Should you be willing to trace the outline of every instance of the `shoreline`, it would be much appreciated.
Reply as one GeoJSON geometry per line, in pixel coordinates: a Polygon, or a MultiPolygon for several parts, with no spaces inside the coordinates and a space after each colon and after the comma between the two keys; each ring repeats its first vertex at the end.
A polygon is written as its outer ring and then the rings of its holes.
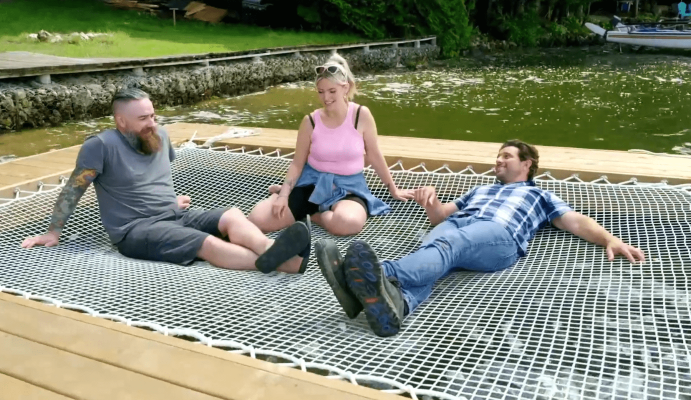
{"type": "MultiPolygon", "coordinates": [[[[313,67],[327,60],[332,52],[328,50],[315,53],[306,53],[267,55],[259,59],[238,61],[230,60],[206,65],[160,67],[144,68],[137,74],[130,70],[90,74],[77,74],[55,75],[51,83],[43,84],[32,78],[11,79],[0,81],[0,134],[30,128],[36,128],[109,115],[111,99],[115,92],[127,87],[138,87],[150,94],[156,107],[195,103],[217,95],[239,95],[261,91],[278,84],[308,80],[314,76],[313,67]]],[[[426,45],[418,47],[391,47],[362,50],[358,49],[343,49],[339,52],[348,62],[354,73],[385,71],[400,66],[416,68],[439,58],[440,51],[436,45],[426,45]]]]}

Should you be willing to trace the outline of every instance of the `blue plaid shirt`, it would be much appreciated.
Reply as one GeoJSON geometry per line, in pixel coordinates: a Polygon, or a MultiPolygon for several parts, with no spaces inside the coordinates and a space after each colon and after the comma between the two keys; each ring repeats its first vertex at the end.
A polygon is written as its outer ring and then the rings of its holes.
{"type": "Polygon", "coordinates": [[[522,256],[526,254],[528,243],[534,236],[538,229],[546,225],[554,219],[572,210],[570,206],[554,194],[548,191],[536,187],[534,181],[525,181],[509,184],[498,183],[475,188],[454,202],[459,210],[451,215],[458,217],[472,217],[482,220],[492,221],[500,224],[506,228],[519,246],[519,254],[522,256]]]}

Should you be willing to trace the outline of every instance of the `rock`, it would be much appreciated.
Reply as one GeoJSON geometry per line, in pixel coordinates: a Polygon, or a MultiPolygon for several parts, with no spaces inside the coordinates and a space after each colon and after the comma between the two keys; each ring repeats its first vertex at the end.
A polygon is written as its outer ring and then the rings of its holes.
{"type": "Polygon", "coordinates": [[[79,33],[73,33],[71,34],[70,34],[67,40],[69,44],[76,44],[83,40],[79,33]]]}
{"type": "Polygon", "coordinates": [[[14,91],[15,99],[19,101],[26,99],[26,92],[23,90],[21,89],[17,89],[19,90],[14,91]]]}
{"type": "Polygon", "coordinates": [[[42,42],[47,42],[51,36],[53,35],[48,32],[44,30],[40,30],[37,35],[37,39],[42,42]]]}
{"type": "Polygon", "coordinates": [[[8,130],[12,129],[13,123],[12,119],[11,119],[8,117],[7,117],[3,119],[0,119],[0,128],[8,130]]]}
{"type": "Polygon", "coordinates": [[[11,96],[6,96],[1,93],[0,94],[0,113],[4,112],[11,113],[15,111],[15,106],[11,96]]]}
{"type": "Polygon", "coordinates": [[[72,99],[72,107],[76,115],[82,117],[90,116],[89,109],[93,102],[93,98],[89,90],[84,87],[82,87],[73,94],[72,99]]]}
{"type": "Polygon", "coordinates": [[[55,109],[53,109],[50,116],[49,117],[50,122],[53,124],[58,124],[62,121],[62,117],[59,111],[55,109]]]}
{"type": "MultiPolygon", "coordinates": [[[[130,71],[115,71],[84,75],[53,75],[53,84],[45,86],[34,84],[35,80],[4,80],[0,87],[0,131],[18,129],[25,125],[36,126],[61,123],[69,120],[110,115],[110,103],[116,91],[129,87],[141,88],[149,93],[156,107],[190,103],[218,95],[234,95],[256,91],[278,83],[310,80],[314,79],[313,66],[325,62],[329,55],[307,53],[298,58],[290,57],[267,58],[261,63],[242,61],[213,64],[203,68],[182,66],[147,69],[147,75],[142,77],[133,76],[130,71]]],[[[403,47],[396,49],[374,49],[368,53],[352,53],[345,55],[352,69],[356,74],[363,71],[380,71],[393,68],[398,64],[413,66],[417,69],[434,62],[439,56],[439,48],[423,45],[421,48],[403,47]]],[[[78,33],[79,40],[91,34],[78,33]]]]}

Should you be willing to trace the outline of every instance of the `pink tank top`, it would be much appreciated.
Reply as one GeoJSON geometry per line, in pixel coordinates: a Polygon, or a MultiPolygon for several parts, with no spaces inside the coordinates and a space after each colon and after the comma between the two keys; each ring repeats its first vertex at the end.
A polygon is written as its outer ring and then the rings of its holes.
{"type": "Polygon", "coordinates": [[[344,122],[338,128],[327,128],[321,120],[320,109],[313,113],[314,126],[308,160],[309,165],[321,172],[331,173],[341,175],[352,175],[361,172],[364,168],[364,137],[355,129],[353,114],[358,107],[355,103],[349,102],[348,111],[344,122]]]}

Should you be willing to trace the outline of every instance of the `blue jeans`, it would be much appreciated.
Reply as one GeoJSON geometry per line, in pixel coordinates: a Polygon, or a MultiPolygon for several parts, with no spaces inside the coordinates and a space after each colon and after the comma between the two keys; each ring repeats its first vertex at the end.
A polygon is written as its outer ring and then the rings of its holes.
{"type": "Polygon", "coordinates": [[[495,222],[452,216],[433,229],[423,240],[421,247],[415,252],[395,261],[386,261],[382,263],[386,276],[395,278],[400,282],[402,292],[410,314],[429,296],[436,281],[455,271],[462,270],[485,272],[492,272],[508,268],[519,259],[518,246],[508,231],[501,225],[495,222]]]}

